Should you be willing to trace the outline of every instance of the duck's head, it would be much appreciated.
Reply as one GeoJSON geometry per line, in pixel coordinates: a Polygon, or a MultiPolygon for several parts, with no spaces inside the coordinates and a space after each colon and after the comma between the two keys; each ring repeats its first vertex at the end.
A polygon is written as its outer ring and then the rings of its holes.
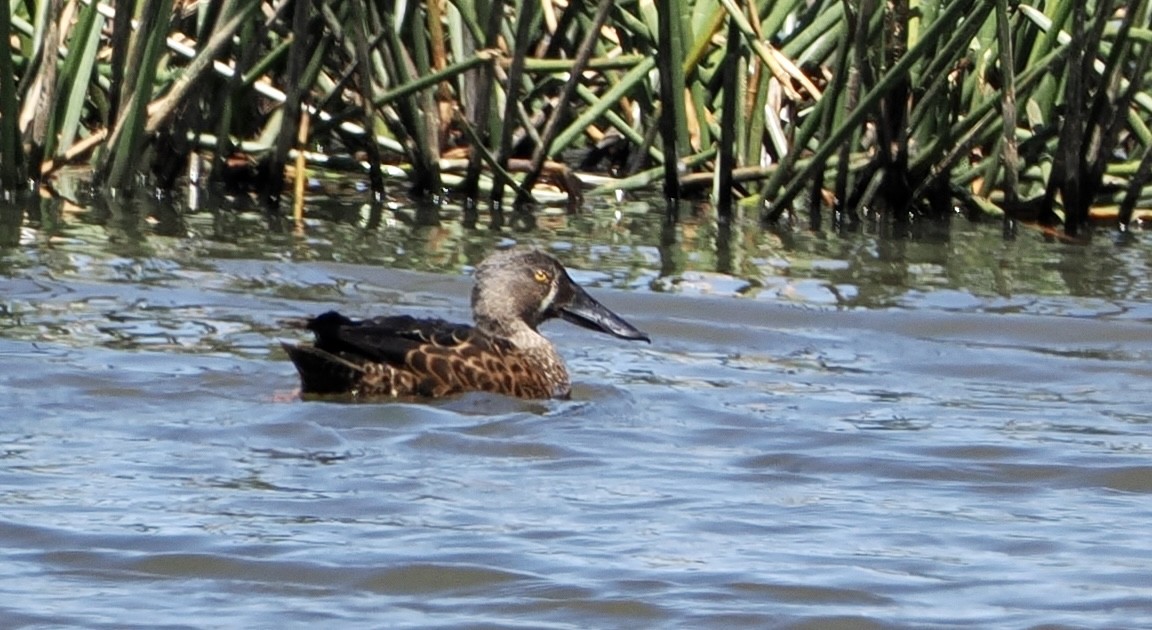
{"type": "Polygon", "coordinates": [[[511,336],[517,323],[524,323],[534,331],[543,321],[558,317],[582,327],[610,334],[623,339],[651,341],[647,334],[639,330],[598,302],[572,280],[560,262],[550,255],[537,250],[511,249],[492,254],[477,267],[472,295],[472,305],[477,325],[488,332],[502,336],[511,336]]]}

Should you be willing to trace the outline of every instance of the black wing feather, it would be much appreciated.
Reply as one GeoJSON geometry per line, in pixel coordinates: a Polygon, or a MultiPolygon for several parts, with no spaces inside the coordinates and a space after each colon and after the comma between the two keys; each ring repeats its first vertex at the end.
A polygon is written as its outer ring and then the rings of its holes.
{"type": "Polygon", "coordinates": [[[366,320],[353,320],[334,311],[330,311],[308,321],[307,327],[316,334],[316,348],[338,355],[351,356],[374,362],[403,365],[408,353],[415,348],[429,344],[448,348],[471,343],[495,341],[467,325],[457,324],[434,318],[417,318],[406,315],[379,317],[366,320]]]}

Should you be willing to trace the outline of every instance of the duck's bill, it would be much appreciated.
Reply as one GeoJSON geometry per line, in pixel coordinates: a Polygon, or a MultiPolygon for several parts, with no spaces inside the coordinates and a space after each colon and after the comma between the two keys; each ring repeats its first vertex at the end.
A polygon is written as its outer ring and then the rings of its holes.
{"type": "Polygon", "coordinates": [[[569,322],[585,328],[607,333],[623,339],[651,341],[648,335],[636,328],[619,316],[598,302],[578,286],[573,286],[574,294],[570,302],[559,310],[561,318],[569,322]]]}

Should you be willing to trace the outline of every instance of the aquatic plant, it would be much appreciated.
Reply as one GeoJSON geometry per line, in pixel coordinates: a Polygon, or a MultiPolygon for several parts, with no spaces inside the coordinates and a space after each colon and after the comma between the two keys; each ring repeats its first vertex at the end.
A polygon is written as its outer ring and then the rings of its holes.
{"type": "Polygon", "coordinates": [[[1011,4],[1006,0],[778,0],[646,0],[585,2],[553,0],[263,2],[259,0],[137,0],[112,4],[58,0],[40,3],[0,1],[0,35],[11,53],[0,57],[0,188],[17,190],[68,163],[89,162],[98,188],[129,190],[150,173],[152,186],[171,187],[191,156],[211,155],[213,183],[256,189],[269,206],[278,207],[286,180],[309,166],[364,171],[375,199],[382,199],[388,178],[401,178],[416,195],[460,194],[475,208],[484,194],[495,217],[507,197],[528,207],[541,181],[555,182],[578,203],[583,186],[598,192],[660,187],[669,200],[712,194],[721,220],[746,211],[772,223],[806,208],[809,226],[819,227],[828,208],[835,226],[852,226],[864,212],[880,212],[898,220],[947,216],[957,209],[1062,224],[1072,234],[1085,225],[1092,211],[1111,205],[1121,226],[1150,201],[1152,165],[1149,0],[1011,4]]]}

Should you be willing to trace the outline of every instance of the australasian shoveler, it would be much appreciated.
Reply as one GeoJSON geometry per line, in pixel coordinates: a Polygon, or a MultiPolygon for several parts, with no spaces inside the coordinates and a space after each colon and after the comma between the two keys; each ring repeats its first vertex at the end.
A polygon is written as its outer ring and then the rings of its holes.
{"type": "Polygon", "coordinates": [[[595,300],[570,278],[563,266],[552,256],[540,251],[514,249],[493,253],[476,268],[472,294],[473,326],[401,315],[355,321],[332,310],[308,321],[306,327],[315,333],[314,345],[282,344],[300,374],[303,394],[344,394],[359,398],[416,396],[437,397],[469,391],[484,391],[526,398],[568,398],[571,388],[568,372],[554,345],[537,330],[541,322],[558,317],[580,326],[626,339],[650,341],[649,337],[595,300]]]}

